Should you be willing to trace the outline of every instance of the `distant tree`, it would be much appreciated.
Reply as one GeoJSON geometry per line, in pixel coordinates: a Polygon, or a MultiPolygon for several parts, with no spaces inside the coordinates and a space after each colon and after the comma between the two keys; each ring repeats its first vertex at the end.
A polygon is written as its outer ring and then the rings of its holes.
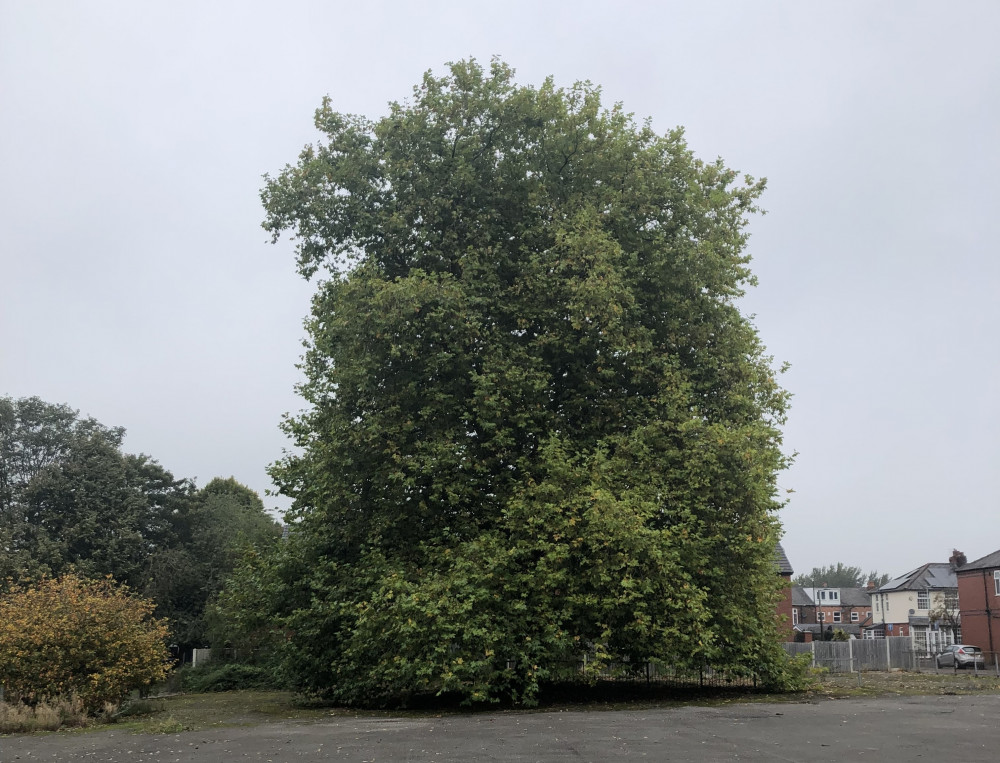
{"type": "Polygon", "coordinates": [[[873,570],[866,573],[861,567],[845,565],[839,562],[835,565],[814,568],[810,573],[797,575],[792,580],[792,584],[806,587],[823,586],[834,588],[855,588],[867,586],[869,581],[873,581],[877,588],[890,580],[890,576],[873,570]]]}
{"type": "Polygon", "coordinates": [[[42,554],[38,546],[47,546],[47,533],[40,527],[42,520],[38,507],[33,507],[28,489],[41,490],[36,480],[52,485],[54,474],[43,475],[44,471],[55,467],[69,459],[76,449],[102,450],[102,445],[115,450],[120,446],[125,430],[104,426],[92,418],[81,418],[77,411],[65,405],[47,403],[37,397],[17,399],[0,396],[0,553],[0,588],[4,580],[54,572],[41,557],[51,558],[59,553],[58,549],[46,548],[42,554]]]}
{"type": "Polygon", "coordinates": [[[183,648],[208,645],[210,637],[205,616],[209,604],[218,593],[248,547],[264,547],[280,538],[281,526],[270,517],[257,493],[233,479],[216,478],[194,494],[182,511],[175,515],[175,543],[152,554],[149,559],[147,581],[143,592],[158,602],[157,614],[169,618],[176,643],[183,648]]]}
{"type": "Polygon", "coordinates": [[[123,429],[106,427],[92,418],[80,418],[78,412],[66,405],[48,403],[37,397],[16,399],[8,397],[0,397],[0,514],[8,511],[34,476],[44,468],[67,456],[78,439],[98,437],[116,446],[120,446],[124,433],[123,429]]]}
{"type": "Polygon", "coordinates": [[[930,622],[939,629],[950,631],[952,635],[960,631],[961,619],[958,594],[946,593],[938,597],[937,603],[928,613],[930,622]]]}
{"type": "Polygon", "coordinates": [[[77,695],[91,712],[103,709],[105,703],[119,703],[131,691],[162,679],[167,672],[169,655],[165,646],[167,624],[152,617],[153,602],[135,597],[109,580],[86,580],[71,574],[57,579],[46,579],[30,585],[18,587],[0,596],[0,685],[5,687],[8,699],[33,703],[48,699],[77,695]]]}
{"type": "Polygon", "coordinates": [[[508,66],[453,63],[443,78],[427,74],[406,103],[394,103],[378,122],[336,112],[326,100],[314,120],[324,137],[263,189],[268,231],[294,235],[302,275],[322,274],[313,305],[303,391],[308,411],[287,423],[298,449],[271,472],[294,502],[294,535],[271,566],[262,565],[273,621],[288,633],[287,666],[301,689],[356,703],[388,701],[411,692],[457,692],[468,700],[534,701],[539,685],[588,656],[588,664],[661,658],[724,669],[778,683],[785,660],[775,633],[776,473],[786,465],[780,438],[787,397],[739,298],[753,278],[743,246],[764,183],[694,157],[679,129],[660,136],[619,107],[603,108],[593,85],[518,87],[508,66]]]}
{"type": "Polygon", "coordinates": [[[183,647],[206,644],[205,608],[235,564],[244,545],[265,542],[280,535],[280,527],[267,514],[258,495],[232,478],[211,480],[200,492],[190,480],[177,478],[150,457],[122,452],[125,429],[105,426],[67,406],[47,403],[36,398],[13,399],[0,397],[0,591],[12,582],[58,576],[71,571],[83,577],[100,578],[109,576],[157,602],[157,616],[170,618],[174,641],[183,647]]]}
{"type": "Polygon", "coordinates": [[[23,492],[23,546],[30,549],[36,563],[50,575],[59,575],[71,568],[82,574],[93,577],[112,576],[115,580],[138,588],[142,586],[146,560],[153,551],[171,543],[170,512],[187,493],[185,481],[177,481],[160,466],[142,457],[124,455],[114,444],[97,435],[76,439],[69,453],[62,459],[45,467],[34,476],[23,492]]]}

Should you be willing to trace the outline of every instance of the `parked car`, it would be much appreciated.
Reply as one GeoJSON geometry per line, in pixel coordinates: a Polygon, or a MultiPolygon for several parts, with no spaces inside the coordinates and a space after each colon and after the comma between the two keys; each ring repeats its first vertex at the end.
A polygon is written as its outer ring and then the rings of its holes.
{"type": "Polygon", "coordinates": [[[950,666],[956,668],[972,668],[985,669],[985,662],[981,648],[977,646],[961,644],[956,644],[947,647],[944,651],[936,656],[936,664],[938,668],[950,666]]]}

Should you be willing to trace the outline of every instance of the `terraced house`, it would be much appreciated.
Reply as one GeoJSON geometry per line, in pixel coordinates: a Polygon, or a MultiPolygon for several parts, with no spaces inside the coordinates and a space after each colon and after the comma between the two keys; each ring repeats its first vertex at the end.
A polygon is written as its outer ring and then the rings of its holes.
{"type": "Polygon", "coordinates": [[[792,590],[792,618],[795,640],[802,640],[802,636],[808,632],[812,638],[821,638],[823,631],[840,629],[853,636],[860,637],[864,628],[871,625],[872,618],[869,592],[863,588],[833,588],[825,586],[794,586],[792,590]]]}

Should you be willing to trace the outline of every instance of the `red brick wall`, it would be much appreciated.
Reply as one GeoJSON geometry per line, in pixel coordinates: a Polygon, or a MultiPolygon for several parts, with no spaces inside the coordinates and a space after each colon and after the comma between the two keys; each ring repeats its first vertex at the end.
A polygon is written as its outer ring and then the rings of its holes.
{"type": "Polygon", "coordinates": [[[1000,598],[995,595],[993,569],[968,571],[957,575],[962,637],[964,643],[976,645],[987,651],[1000,652],[1000,598]],[[992,641],[990,637],[992,630],[992,641]]]}
{"type": "Polygon", "coordinates": [[[786,641],[793,641],[792,624],[792,600],[790,576],[782,576],[784,582],[783,597],[779,603],[777,608],[777,612],[779,619],[779,628],[786,641]]]}

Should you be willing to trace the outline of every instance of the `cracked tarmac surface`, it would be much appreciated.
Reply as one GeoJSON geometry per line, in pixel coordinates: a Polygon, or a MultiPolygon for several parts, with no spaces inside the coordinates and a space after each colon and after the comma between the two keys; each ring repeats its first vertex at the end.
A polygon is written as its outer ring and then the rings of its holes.
{"type": "Polygon", "coordinates": [[[1000,744],[1000,695],[979,695],[830,700],[811,703],[733,704],[720,706],[608,711],[505,712],[418,718],[368,717],[270,723],[159,735],[137,735],[121,730],[0,737],[0,762],[195,763],[333,761],[356,763],[407,761],[511,761],[538,762],[643,759],[654,761],[880,761],[944,760],[965,762],[997,761],[1000,744]]]}

